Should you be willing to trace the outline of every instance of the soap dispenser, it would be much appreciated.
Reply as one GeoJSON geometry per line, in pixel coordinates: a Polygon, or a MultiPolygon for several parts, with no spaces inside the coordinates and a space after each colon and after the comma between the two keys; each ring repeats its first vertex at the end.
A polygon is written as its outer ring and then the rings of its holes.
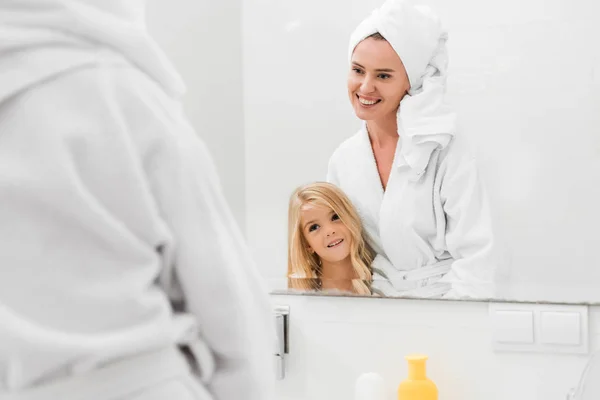
{"type": "Polygon", "coordinates": [[[438,391],[436,386],[426,375],[426,361],[428,357],[423,355],[413,355],[405,357],[408,362],[408,379],[404,380],[399,386],[398,391],[398,400],[438,400],[438,391]]]}

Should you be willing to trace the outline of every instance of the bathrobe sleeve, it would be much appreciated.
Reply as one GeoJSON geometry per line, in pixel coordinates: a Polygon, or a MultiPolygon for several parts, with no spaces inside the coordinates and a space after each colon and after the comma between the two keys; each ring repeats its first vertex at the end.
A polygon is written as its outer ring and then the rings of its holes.
{"type": "Polygon", "coordinates": [[[452,289],[445,297],[451,298],[460,297],[471,297],[484,298],[493,296],[494,290],[493,284],[496,267],[495,241],[491,216],[486,193],[481,182],[475,159],[457,148],[453,148],[441,165],[439,173],[442,177],[440,189],[440,198],[446,221],[445,232],[445,238],[447,249],[454,259],[451,271],[440,281],[452,283],[452,289]]]}
{"type": "Polygon", "coordinates": [[[340,182],[337,169],[337,159],[336,154],[337,156],[337,150],[330,158],[328,164],[328,168],[326,177],[326,181],[339,187],[340,183],[340,182]]]}
{"type": "Polygon", "coordinates": [[[135,108],[130,99],[125,106],[135,118],[137,140],[144,159],[146,173],[158,208],[172,237],[172,248],[163,249],[166,258],[167,268],[171,268],[181,288],[185,310],[196,317],[202,338],[215,358],[216,372],[207,385],[215,400],[245,399],[250,400],[271,400],[274,377],[272,358],[275,332],[268,295],[240,231],[229,209],[218,180],[217,173],[209,152],[183,114],[180,104],[164,97],[161,92],[148,91],[143,100],[143,106],[135,108]]]}

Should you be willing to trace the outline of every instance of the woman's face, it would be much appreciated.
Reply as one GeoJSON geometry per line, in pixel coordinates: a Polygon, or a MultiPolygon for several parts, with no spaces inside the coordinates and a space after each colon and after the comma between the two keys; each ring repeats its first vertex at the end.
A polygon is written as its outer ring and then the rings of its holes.
{"type": "Polygon", "coordinates": [[[351,68],[348,78],[348,92],[351,103],[358,118],[366,121],[383,119],[397,112],[400,102],[410,88],[408,77],[403,64],[398,55],[387,41],[368,38],[357,45],[352,55],[351,68]]]}
{"type": "Polygon", "coordinates": [[[333,263],[337,263],[346,259],[350,256],[350,247],[351,235],[348,229],[339,218],[337,214],[328,208],[311,204],[307,204],[301,207],[301,216],[300,220],[302,232],[309,246],[309,251],[314,252],[320,257],[323,262],[333,263]]]}

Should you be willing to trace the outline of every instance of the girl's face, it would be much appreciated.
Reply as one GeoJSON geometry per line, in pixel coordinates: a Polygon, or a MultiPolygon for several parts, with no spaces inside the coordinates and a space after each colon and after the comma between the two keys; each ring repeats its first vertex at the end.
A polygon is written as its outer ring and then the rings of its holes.
{"type": "Polygon", "coordinates": [[[349,230],[342,222],[334,211],[327,207],[310,204],[305,204],[301,209],[300,227],[305,238],[309,246],[309,251],[316,253],[323,262],[334,263],[338,263],[345,260],[350,257],[350,253],[351,235],[349,230]]]}
{"type": "Polygon", "coordinates": [[[408,77],[402,61],[389,43],[384,40],[377,40],[373,38],[367,38],[357,45],[352,55],[351,66],[347,83],[349,97],[355,113],[359,119],[368,121],[384,119],[397,112],[400,102],[410,88],[408,77]]]}

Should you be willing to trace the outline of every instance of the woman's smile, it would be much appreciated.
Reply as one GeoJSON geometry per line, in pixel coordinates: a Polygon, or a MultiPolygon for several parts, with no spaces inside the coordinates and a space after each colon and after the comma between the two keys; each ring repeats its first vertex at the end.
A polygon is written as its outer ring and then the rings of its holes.
{"type": "Polygon", "coordinates": [[[362,106],[366,108],[371,108],[378,104],[382,101],[382,99],[365,96],[364,96],[357,94],[356,96],[358,100],[361,105],[362,106]]]}

